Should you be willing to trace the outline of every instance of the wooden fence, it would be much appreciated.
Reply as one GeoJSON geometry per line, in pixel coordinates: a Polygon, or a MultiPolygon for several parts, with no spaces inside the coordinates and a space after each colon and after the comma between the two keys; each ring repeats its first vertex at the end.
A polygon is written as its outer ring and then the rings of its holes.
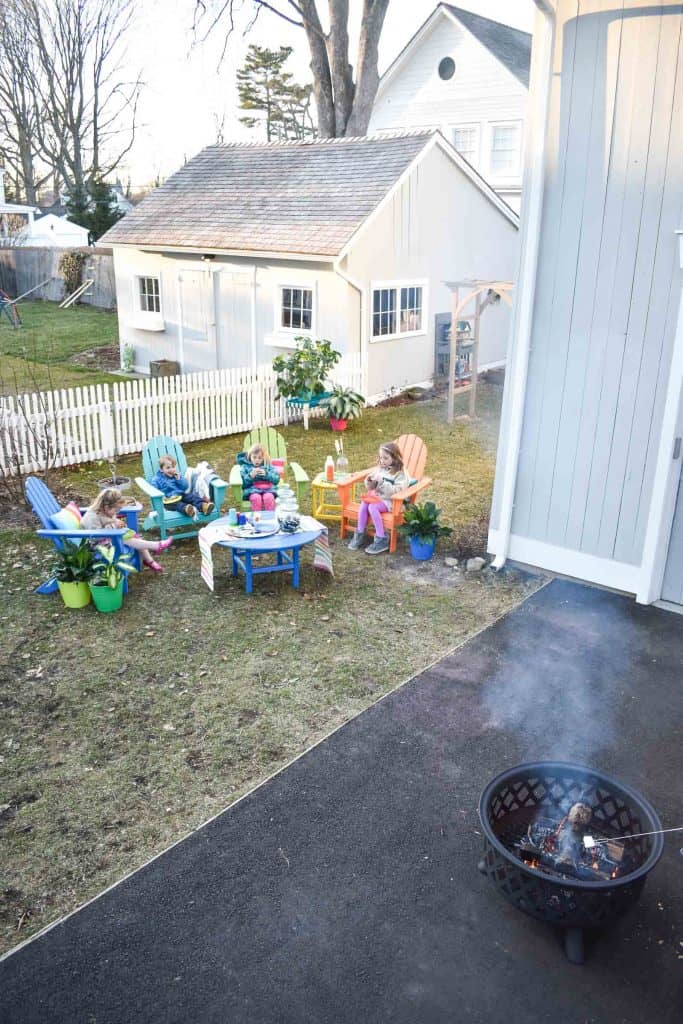
{"type": "Polygon", "coordinates": [[[0,248],[0,287],[12,297],[17,297],[43,282],[47,282],[31,294],[31,298],[60,302],[66,296],[65,285],[58,266],[64,252],[81,251],[86,257],[81,280],[92,279],[92,283],[80,301],[98,308],[111,309],[116,308],[115,278],[111,250],[92,248],[15,247],[11,248],[0,248]]]}
{"type": "MultiPolygon", "coordinates": [[[[164,378],[134,380],[0,398],[0,473],[4,475],[37,471],[45,467],[73,465],[140,451],[150,437],[169,434],[182,443],[248,431],[259,424],[273,426],[303,417],[301,408],[285,408],[285,402],[276,398],[276,382],[271,364],[255,368],[226,369],[164,378]]],[[[353,354],[342,358],[332,375],[334,383],[362,389],[361,355],[353,354]]],[[[318,408],[310,416],[323,415],[318,408]]]]}

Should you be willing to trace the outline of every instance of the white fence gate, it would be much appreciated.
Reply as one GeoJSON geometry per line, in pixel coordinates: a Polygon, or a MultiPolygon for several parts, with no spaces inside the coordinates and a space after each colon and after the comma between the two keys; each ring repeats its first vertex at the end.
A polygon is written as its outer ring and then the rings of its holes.
{"type": "MultiPolygon", "coordinates": [[[[150,438],[157,435],[170,435],[181,443],[249,431],[257,425],[273,426],[303,417],[301,408],[285,407],[284,400],[277,400],[275,375],[271,364],[254,369],[247,368],[226,369],[162,378],[127,381],[0,398],[0,473],[4,475],[38,471],[48,462],[55,466],[73,465],[139,451],[150,438]]],[[[344,356],[331,375],[334,383],[360,390],[362,386],[362,364],[360,354],[344,356]]],[[[318,408],[309,415],[323,415],[318,408]]]]}

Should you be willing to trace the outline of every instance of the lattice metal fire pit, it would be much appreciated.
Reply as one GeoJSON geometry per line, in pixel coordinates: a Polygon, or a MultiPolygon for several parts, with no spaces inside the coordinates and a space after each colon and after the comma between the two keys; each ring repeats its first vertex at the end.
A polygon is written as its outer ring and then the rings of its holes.
{"type": "Polygon", "coordinates": [[[517,766],[497,776],[485,789],[480,800],[479,812],[485,838],[480,869],[512,904],[531,916],[565,929],[565,953],[573,963],[584,963],[583,930],[604,927],[627,911],[638,900],[647,876],[662,855],[663,843],[662,834],[625,838],[662,829],[654,809],[636,791],[605,774],[580,765],[558,762],[538,762],[517,766]]]}

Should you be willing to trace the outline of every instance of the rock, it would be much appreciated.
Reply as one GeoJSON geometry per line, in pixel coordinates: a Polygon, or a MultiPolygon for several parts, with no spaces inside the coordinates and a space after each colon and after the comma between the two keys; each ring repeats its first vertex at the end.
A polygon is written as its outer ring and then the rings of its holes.
{"type": "Polygon", "coordinates": [[[475,557],[467,560],[466,568],[468,572],[478,572],[482,570],[487,563],[485,559],[480,557],[475,557]]]}
{"type": "Polygon", "coordinates": [[[459,563],[457,558],[451,557],[446,557],[444,560],[446,566],[453,568],[457,568],[459,563]]]}

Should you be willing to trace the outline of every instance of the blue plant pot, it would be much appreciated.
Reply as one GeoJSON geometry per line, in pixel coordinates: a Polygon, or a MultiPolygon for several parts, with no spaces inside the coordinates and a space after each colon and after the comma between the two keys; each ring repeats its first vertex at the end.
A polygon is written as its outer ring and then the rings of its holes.
{"type": "Polygon", "coordinates": [[[410,551],[413,558],[417,560],[428,560],[433,557],[436,541],[435,537],[428,541],[423,541],[416,537],[409,537],[409,543],[410,551]]]}

